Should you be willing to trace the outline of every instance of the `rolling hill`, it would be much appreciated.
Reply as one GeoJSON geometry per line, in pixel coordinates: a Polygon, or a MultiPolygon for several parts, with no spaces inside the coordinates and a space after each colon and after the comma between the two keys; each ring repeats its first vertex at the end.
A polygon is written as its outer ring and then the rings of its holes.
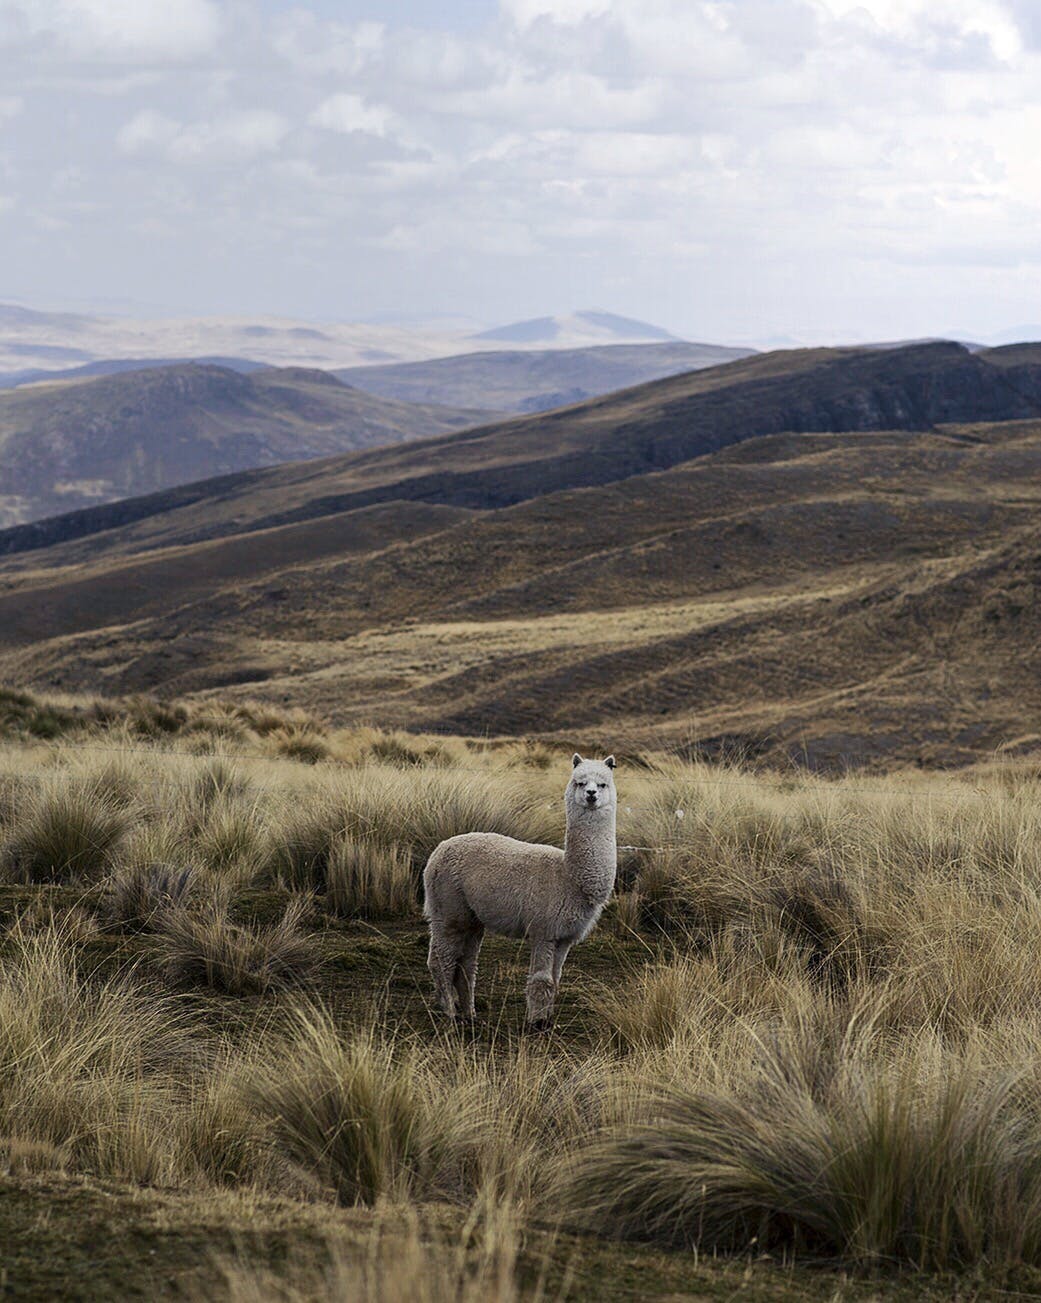
{"type": "Polygon", "coordinates": [[[481,413],[381,399],[345,385],[326,373],[293,368],[264,370],[247,374],[211,364],[186,364],[27,387],[0,393],[0,523],[15,524],[97,502],[107,502],[223,473],[431,435],[477,423],[481,413]]]}
{"type": "Polygon", "coordinates": [[[954,344],[931,344],[887,351],[821,350],[765,355],[649,384],[574,407],[415,443],[225,477],[0,533],[0,675],[46,689],[236,695],[309,705],[333,718],[481,734],[530,734],[630,748],[651,743],[714,754],[730,749],[822,765],[965,762],[994,747],[1041,748],[1041,365],[1027,357],[975,355],[954,344]]]}
{"type": "Polygon", "coordinates": [[[711,367],[749,355],[753,350],[675,341],[666,343],[598,346],[582,349],[480,352],[425,362],[349,368],[335,372],[339,378],[368,392],[405,401],[523,413],[548,410],[679,373],[711,367]]]}

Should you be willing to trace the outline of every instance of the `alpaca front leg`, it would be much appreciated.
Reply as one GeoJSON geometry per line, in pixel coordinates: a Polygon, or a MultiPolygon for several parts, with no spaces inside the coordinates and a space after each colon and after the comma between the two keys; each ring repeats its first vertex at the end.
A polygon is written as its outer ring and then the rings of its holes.
{"type": "Polygon", "coordinates": [[[553,971],[556,945],[554,941],[542,941],[533,944],[529,974],[526,990],[527,1002],[526,1022],[532,1030],[544,1030],[549,1027],[553,1009],[555,986],[553,971]]]}
{"type": "Polygon", "coordinates": [[[559,988],[562,969],[572,944],[572,940],[558,940],[555,945],[552,972],[555,994],[559,992],[559,988]]]}

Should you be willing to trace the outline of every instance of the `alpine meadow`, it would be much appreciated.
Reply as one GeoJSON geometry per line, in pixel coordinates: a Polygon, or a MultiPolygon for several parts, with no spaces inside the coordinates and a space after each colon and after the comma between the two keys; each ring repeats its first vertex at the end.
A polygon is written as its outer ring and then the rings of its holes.
{"type": "Polygon", "coordinates": [[[0,0],[0,893],[0,1293],[11,1299],[212,1303],[980,1302],[1041,1297],[1041,328],[1040,200],[1041,26],[1026,0],[444,0],[274,0],[252,7],[225,0],[0,0]]]}

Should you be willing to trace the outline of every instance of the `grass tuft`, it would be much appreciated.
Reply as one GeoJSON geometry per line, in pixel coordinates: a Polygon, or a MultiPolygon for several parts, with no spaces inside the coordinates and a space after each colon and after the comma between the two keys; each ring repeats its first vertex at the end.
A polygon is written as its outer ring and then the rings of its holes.
{"type": "Polygon", "coordinates": [[[341,917],[384,919],[408,917],[418,913],[417,883],[408,854],[396,845],[385,846],[345,836],[334,845],[328,864],[326,902],[329,911],[341,917]]]}
{"type": "Polygon", "coordinates": [[[314,938],[301,930],[300,921],[311,905],[306,897],[290,900],[278,924],[237,924],[230,919],[226,905],[219,901],[198,912],[184,906],[161,912],[155,919],[154,953],[160,971],[167,982],[174,987],[207,987],[233,995],[255,994],[307,984],[316,978],[321,958],[314,938]]]}
{"type": "Polygon", "coordinates": [[[0,851],[0,872],[9,881],[27,883],[83,881],[100,875],[108,866],[115,851],[132,826],[133,814],[111,804],[104,791],[88,786],[74,786],[52,782],[41,785],[28,796],[25,807],[0,851]]]}
{"type": "Polygon", "coordinates": [[[432,1074],[425,1069],[418,1051],[380,1039],[371,1029],[346,1038],[325,1010],[303,1008],[297,1012],[290,1032],[255,1064],[247,1089],[254,1106],[269,1122],[279,1148],[290,1161],[311,1172],[345,1204],[371,1204],[382,1198],[401,1199],[433,1192],[453,1145],[456,1122],[432,1074]]]}

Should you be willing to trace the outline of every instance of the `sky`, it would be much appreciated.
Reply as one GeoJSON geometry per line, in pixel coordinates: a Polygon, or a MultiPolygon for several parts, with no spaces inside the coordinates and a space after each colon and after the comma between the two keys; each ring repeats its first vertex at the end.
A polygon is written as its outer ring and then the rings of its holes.
{"type": "Polygon", "coordinates": [[[1041,319],[1041,11],[1039,0],[447,0],[334,0],[298,5],[268,0],[0,0],[0,298],[33,306],[155,313],[271,315],[342,321],[459,318],[490,324],[591,306],[648,320],[689,338],[713,341],[883,339],[954,333],[976,339],[1041,319]]]}

